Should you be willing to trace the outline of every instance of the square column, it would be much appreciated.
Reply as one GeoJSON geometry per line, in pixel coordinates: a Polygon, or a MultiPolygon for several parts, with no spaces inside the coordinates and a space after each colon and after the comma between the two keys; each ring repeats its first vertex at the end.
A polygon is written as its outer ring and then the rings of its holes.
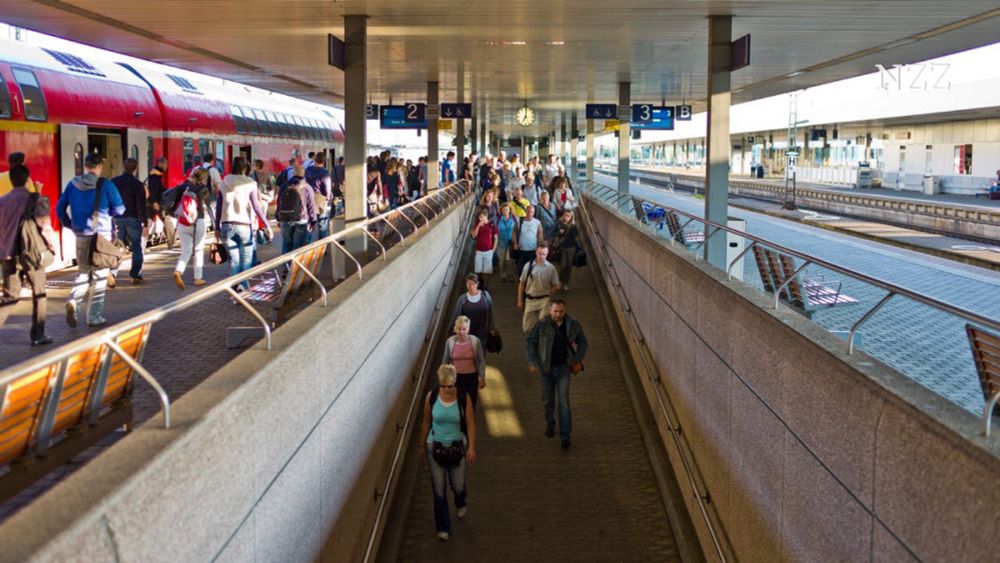
{"type": "MultiPolygon", "coordinates": [[[[439,186],[441,181],[441,173],[438,169],[438,154],[439,150],[438,143],[438,128],[437,117],[439,112],[435,111],[433,114],[428,116],[428,127],[427,136],[428,154],[427,171],[428,179],[426,188],[429,191],[439,186]]],[[[427,82],[427,106],[437,106],[439,103],[439,82],[427,82]]]]}
{"type": "MultiPolygon", "coordinates": [[[[708,108],[707,112],[708,128],[706,147],[706,180],[705,219],[724,225],[728,222],[728,181],[731,147],[729,125],[731,94],[731,54],[732,16],[710,16],[709,21],[708,92],[708,108]]],[[[706,262],[725,271],[727,264],[727,238],[724,233],[716,235],[704,245],[706,262]]],[[[706,225],[706,238],[711,231],[706,225]]]]}
{"type": "MultiPolygon", "coordinates": [[[[465,118],[455,118],[456,145],[456,166],[461,167],[465,154],[465,118]]],[[[459,67],[457,81],[457,103],[464,103],[464,93],[465,89],[464,82],[464,67],[460,62],[459,67]]],[[[460,177],[462,170],[455,170],[456,180],[460,177]]]]}
{"type": "Polygon", "coordinates": [[[486,121],[485,116],[485,107],[483,110],[483,116],[480,121],[479,142],[479,148],[478,152],[481,157],[485,155],[487,151],[486,147],[488,142],[486,121]]]}
{"type": "Polygon", "coordinates": [[[570,132],[571,137],[570,144],[570,162],[571,172],[567,172],[567,176],[570,180],[572,185],[576,186],[578,176],[577,172],[578,156],[578,137],[579,133],[577,129],[577,118],[575,110],[571,115],[570,132]]]}
{"type": "MultiPolygon", "coordinates": [[[[344,188],[345,208],[343,217],[334,219],[332,229],[336,232],[349,228],[365,220],[367,215],[366,172],[366,139],[367,123],[365,114],[367,82],[366,55],[367,31],[367,16],[359,15],[345,16],[345,144],[344,148],[345,168],[344,188]]],[[[348,238],[345,242],[348,251],[357,256],[366,256],[367,237],[361,234],[348,238]]],[[[341,251],[330,251],[333,262],[334,277],[341,278],[347,275],[346,266],[347,260],[341,251]]]]}
{"type": "Polygon", "coordinates": [[[630,193],[629,183],[630,173],[630,128],[629,121],[631,116],[629,111],[623,109],[630,106],[630,83],[623,82],[619,84],[619,125],[618,152],[618,191],[622,194],[626,194],[630,193]]]}
{"type": "Polygon", "coordinates": [[[593,181],[594,171],[595,147],[594,120],[590,119],[586,119],[586,140],[585,144],[586,156],[586,171],[585,176],[588,181],[593,181]]]}

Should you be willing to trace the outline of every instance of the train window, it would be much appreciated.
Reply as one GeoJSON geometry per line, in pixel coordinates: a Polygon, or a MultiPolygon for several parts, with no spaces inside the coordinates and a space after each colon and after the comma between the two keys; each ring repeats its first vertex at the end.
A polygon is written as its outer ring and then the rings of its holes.
{"type": "Polygon", "coordinates": [[[5,81],[1,75],[0,78],[0,118],[11,118],[11,101],[9,92],[5,81]]]}
{"type": "Polygon", "coordinates": [[[269,135],[270,131],[264,115],[262,111],[253,109],[252,111],[257,127],[259,134],[264,135],[269,135]]]}
{"type": "Polygon", "coordinates": [[[147,170],[152,171],[155,165],[154,154],[154,141],[152,137],[147,137],[147,170]]]}
{"type": "Polygon", "coordinates": [[[139,153],[139,149],[137,145],[133,144],[130,149],[129,154],[130,158],[135,159],[138,163],[139,153]]]}
{"type": "Polygon", "coordinates": [[[211,141],[207,139],[199,139],[198,144],[198,155],[203,157],[210,152],[212,152],[212,148],[210,145],[211,141]]]}
{"type": "Polygon", "coordinates": [[[247,121],[244,116],[240,108],[236,106],[231,106],[231,113],[234,120],[235,126],[237,133],[244,134],[248,132],[247,121]]]}
{"type": "Polygon", "coordinates": [[[83,174],[84,170],[84,149],[82,144],[78,143],[74,145],[74,164],[75,174],[78,176],[83,174]]]}
{"type": "Polygon", "coordinates": [[[19,87],[24,106],[24,111],[26,120],[33,121],[47,121],[47,108],[43,93],[33,72],[27,69],[14,67],[12,70],[16,81],[19,87]]]}
{"type": "Polygon", "coordinates": [[[960,175],[971,175],[973,160],[973,145],[969,144],[954,146],[954,166],[953,173],[960,175]]]}
{"type": "Polygon", "coordinates": [[[296,138],[301,139],[306,139],[305,129],[302,124],[301,118],[297,116],[290,116],[295,133],[296,138]]]}
{"type": "Polygon", "coordinates": [[[216,165],[221,174],[224,170],[224,163],[227,161],[225,151],[226,146],[224,140],[215,140],[215,147],[216,165]]]}
{"type": "Polygon", "coordinates": [[[266,120],[266,125],[268,129],[270,135],[275,136],[280,136],[282,135],[280,127],[275,116],[272,112],[264,111],[262,113],[266,120]]]}
{"type": "Polygon", "coordinates": [[[246,123],[247,133],[255,135],[261,134],[260,126],[251,108],[242,107],[242,112],[245,117],[246,123]]]}
{"type": "Polygon", "coordinates": [[[185,138],[182,143],[183,161],[183,167],[184,175],[187,176],[193,167],[194,140],[190,138],[185,138]]]}
{"type": "Polygon", "coordinates": [[[290,138],[294,137],[294,131],[287,115],[283,114],[275,114],[278,116],[278,120],[282,128],[283,133],[286,137],[290,138]]]}
{"type": "Polygon", "coordinates": [[[332,142],[334,140],[330,123],[324,122],[322,132],[323,140],[332,142]]]}

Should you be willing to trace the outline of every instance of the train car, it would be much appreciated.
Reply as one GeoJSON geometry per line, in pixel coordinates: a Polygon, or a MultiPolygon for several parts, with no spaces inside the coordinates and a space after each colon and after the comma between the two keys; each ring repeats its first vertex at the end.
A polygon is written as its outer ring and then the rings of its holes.
{"type": "MultiPolygon", "coordinates": [[[[42,192],[54,204],[71,178],[83,172],[83,158],[93,151],[105,156],[104,176],[111,178],[121,173],[124,157],[137,158],[141,180],[161,156],[168,158],[168,186],[182,182],[195,154],[216,154],[223,174],[234,156],[265,160],[265,170],[274,173],[285,168],[290,159],[304,160],[308,152],[327,152],[331,164],[343,152],[343,129],[332,108],[257,91],[234,83],[220,85],[149,63],[126,63],[0,40],[0,171],[7,170],[6,154],[17,151],[25,152],[33,180],[42,184],[42,192]]],[[[69,228],[62,228],[53,212],[53,224],[60,238],[60,253],[55,267],[68,266],[75,258],[75,240],[69,228]]]]}

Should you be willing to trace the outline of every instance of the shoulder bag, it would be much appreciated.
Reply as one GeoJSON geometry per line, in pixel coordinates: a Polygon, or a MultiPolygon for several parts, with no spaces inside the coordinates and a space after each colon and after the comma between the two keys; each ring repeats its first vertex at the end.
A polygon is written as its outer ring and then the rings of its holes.
{"type": "Polygon", "coordinates": [[[116,239],[112,241],[100,235],[98,231],[99,205],[102,193],[102,189],[105,179],[99,178],[96,186],[92,221],[94,232],[91,244],[90,265],[96,269],[117,269],[124,253],[124,246],[122,242],[116,239]]]}

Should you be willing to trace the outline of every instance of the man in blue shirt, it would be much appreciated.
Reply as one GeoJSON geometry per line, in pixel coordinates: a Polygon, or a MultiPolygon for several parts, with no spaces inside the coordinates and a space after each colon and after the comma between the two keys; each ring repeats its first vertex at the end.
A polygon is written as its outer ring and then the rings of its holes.
{"type": "Polygon", "coordinates": [[[441,168],[441,178],[442,186],[455,182],[455,176],[453,162],[455,158],[456,154],[454,151],[448,151],[446,158],[442,163],[441,168]]]}
{"type": "Polygon", "coordinates": [[[77,310],[80,303],[89,293],[88,326],[95,327],[103,325],[107,322],[102,315],[109,268],[95,269],[91,264],[91,252],[95,236],[102,236],[108,240],[112,240],[112,217],[124,215],[125,206],[116,185],[100,176],[103,169],[103,157],[94,152],[85,157],[85,173],[72,179],[65,188],[57,204],[57,214],[63,226],[70,226],[76,238],[76,256],[79,269],[66,305],[66,322],[72,328],[77,327],[77,310]]]}

